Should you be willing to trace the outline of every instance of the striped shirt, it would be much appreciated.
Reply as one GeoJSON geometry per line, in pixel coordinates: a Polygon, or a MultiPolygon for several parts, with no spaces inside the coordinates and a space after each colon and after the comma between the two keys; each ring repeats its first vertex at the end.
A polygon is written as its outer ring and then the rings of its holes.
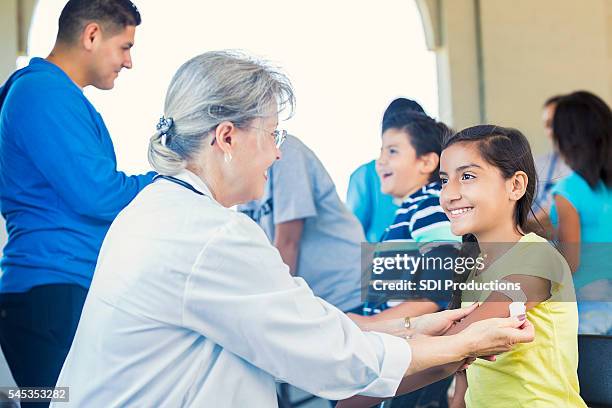
{"type": "MultiPolygon", "coordinates": [[[[461,238],[452,234],[449,221],[440,204],[441,183],[437,181],[428,184],[406,198],[396,212],[395,220],[386,230],[380,242],[416,242],[422,244],[433,242],[461,242],[461,238]]],[[[374,293],[370,290],[361,313],[366,316],[376,314],[400,303],[396,301],[388,301],[385,297],[374,293]]],[[[450,291],[433,291],[424,293],[422,297],[436,302],[440,310],[446,309],[451,295],[450,291]]],[[[417,276],[421,279],[453,279],[452,272],[440,270],[440,271],[431,270],[417,276]]]]}
{"type": "Polygon", "coordinates": [[[422,242],[447,241],[460,241],[460,239],[451,233],[450,226],[450,222],[440,205],[440,201],[441,183],[437,181],[426,185],[406,198],[402,203],[400,208],[396,212],[396,216],[394,222],[386,230],[381,240],[385,242],[390,241],[405,241],[422,242]]]}

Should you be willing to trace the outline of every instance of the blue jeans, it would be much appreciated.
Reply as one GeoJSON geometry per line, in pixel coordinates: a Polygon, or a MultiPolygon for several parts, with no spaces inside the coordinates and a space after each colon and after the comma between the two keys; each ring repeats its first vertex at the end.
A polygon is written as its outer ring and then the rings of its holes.
{"type": "MultiPolygon", "coordinates": [[[[54,387],[72,342],[88,290],[76,285],[64,284],[37,286],[24,293],[0,293],[0,344],[16,384],[20,387],[54,387]]],[[[21,402],[21,408],[49,406],[48,403],[33,403],[21,402]]]]}

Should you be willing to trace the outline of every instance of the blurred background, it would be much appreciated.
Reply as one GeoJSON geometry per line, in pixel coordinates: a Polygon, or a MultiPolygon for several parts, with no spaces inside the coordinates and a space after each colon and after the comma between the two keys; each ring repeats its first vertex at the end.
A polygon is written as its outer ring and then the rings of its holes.
{"type": "MultiPolygon", "coordinates": [[[[294,83],[298,105],[294,116],[278,126],[301,138],[319,157],[336,183],[340,197],[344,199],[350,173],[360,164],[377,157],[380,146],[380,123],[384,109],[392,99],[402,96],[418,101],[430,115],[457,129],[485,122],[518,128],[526,134],[536,155],[551,150],[541,122],[542,104],[548,97],[580,89],[591,91],[612,105],[612,0],[386,0],[382,2],[353,2],[345,0],[286,3],[279,0],[208,2],[198,0],[136,1],[144,21],[138,29],[133,53],[134,69],[122,73],[111,92],[86,89],[86,94],[104,117],[114,142],[120,169],[130,173],[147,171],[146,146],[163,108],[164,93],[172,75],[179,65],[196,54],[215,49],[240,49],[281,66],[294,83]]],[[[46,57],[54,43],[58,18],[65,0],[0,0],[0,83],[35,56],[46,57]]],[[[0,385],[13,383],[0,357],[0,385]]],[[[4,242],[5,232],[1,226],[0,249],[4,242]]]]}

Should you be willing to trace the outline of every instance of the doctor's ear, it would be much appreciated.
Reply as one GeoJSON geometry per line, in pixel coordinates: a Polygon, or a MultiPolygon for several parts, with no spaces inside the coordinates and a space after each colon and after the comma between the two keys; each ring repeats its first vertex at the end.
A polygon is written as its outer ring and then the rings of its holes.
{"type": "Polygon", "coordinates": [[[236,129],[233,123],[228,121],[224,121],[217,126],[214,131],[212,140],[211,145],[217,144],[221,150],[225,153],[229,153],[231,149],[232,144],[235,130],[236,129]]]}

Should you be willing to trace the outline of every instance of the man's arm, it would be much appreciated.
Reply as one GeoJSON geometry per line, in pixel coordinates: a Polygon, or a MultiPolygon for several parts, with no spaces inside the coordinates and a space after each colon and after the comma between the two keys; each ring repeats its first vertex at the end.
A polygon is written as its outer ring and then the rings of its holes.
{"type": "Polygon", "coordinates": [[[299,254],[299,249],[304,223],[304,219],[299,219],[281,223],[275,226],[275,236],[274,245],[279,251],[284,263],[289,266],[290,273],[294,276],[297,274],[297,265],[299,254]]]}
{"type": "Polygon", "coordinates": [[[23,118],[23,112],[35,112],[35,117],[31,120],[21,120],[9,129],[16,139],[16,143],[29,157],[33,166],[44,176],[65,205],[81,216],[99,220],[112,221],[116,216],[135,196],[144,186],[151,182],[154,173],[138,176],[127,176],[124,172],[117,171],[112,142],[104,136],[96,124],[94,117],[76,90],[68,90],[58,86],[48,87],[42,95],[37,88],[41,81],[33,81],[33,83],[25,83],[19,95],[24,95],[16,99],[6,114],[18,118],[23,118]]]}
{"type": "Polygon", "coordinates": [[[289,135],[281,148],[282,158],[274,163],[271,169],[271,184],[273,208],[272,216],[275,227],[273,244],[279,251],[284,263],[288,265],[292,275],[299,274],[297,267],[305,219],[317,216],[317,208],[314,187],[316,183],[314,173],[309,170],[314,164],[308,159],[308,152],[294,136],[289,135]]]}

